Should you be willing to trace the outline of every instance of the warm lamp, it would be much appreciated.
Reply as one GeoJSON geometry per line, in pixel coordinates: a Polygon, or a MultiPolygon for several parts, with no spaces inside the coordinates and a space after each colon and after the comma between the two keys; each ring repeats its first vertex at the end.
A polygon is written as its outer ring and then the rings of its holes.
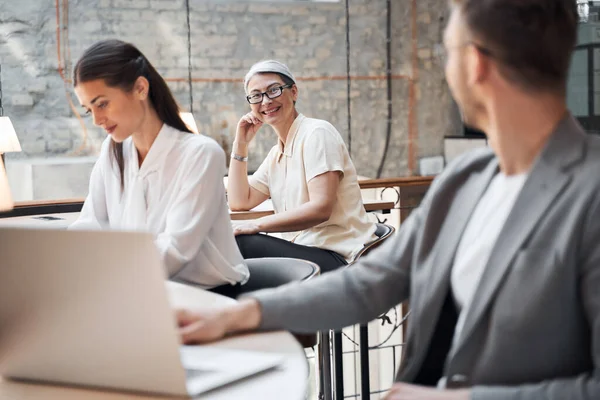
{"type": "Polygon", "coordinates": [[[21,147],[19,141],[13,126],[9,117],[5,116],[0,116],[0,153],[2,156],[2,160],[4,163],[4,153],[11,152],[21,152],[21,147]]]}
{"type": "Polygon", "coordinates": [[[2,102],[2,95],[1,70],[1,64],[0,67],[0,157],[4,165],[4,153],[9,152],[21,152],[21,147],[17,137],[16,133],[12,124],[9,117],[4,116],[2,102]]]}
{"type": "Polygon", "coordinates": [[[199,134],[198,129],[193,116],[192,113],[186,112],[180,112],[180,116],[188,128],[194,133],[199,134]]]}
{"type": "Polygon", "coordinates": [[[0,161],[0,211],[10,211],[13,207],[13,202],[11,193],[6,173],[4,167],[3,161],[0,161]]]}

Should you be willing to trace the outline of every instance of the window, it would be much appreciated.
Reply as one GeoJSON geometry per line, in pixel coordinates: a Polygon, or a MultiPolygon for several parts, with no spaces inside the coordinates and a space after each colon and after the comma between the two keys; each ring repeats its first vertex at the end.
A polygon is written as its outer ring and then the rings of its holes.
{"type": "Polygon", "coordinates": [[[568,80],[568,92],[567,96],[569,108],[576,117],[589,117],[589,92],[588,88],[589,84],[588,57],[588,49],[579,49],[574,52],[568,80]]]}
{"type": "Polygon", "coordinates": [[[573,114],[590,133],[600,133],[600,10],[600,1],[585,1],[577,0],[580,19],[578,30],[578,41],[572,60],[567,89],[567,98],[568,106],[573,114]]]}

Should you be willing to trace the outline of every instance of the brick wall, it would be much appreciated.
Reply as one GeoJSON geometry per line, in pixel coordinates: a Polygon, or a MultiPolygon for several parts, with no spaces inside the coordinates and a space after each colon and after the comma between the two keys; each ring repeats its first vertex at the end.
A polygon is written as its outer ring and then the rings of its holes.
{"type": "MultiPolygon", "coordinates": [[[[306,115],[330,120],[352,145],[352,155],[360,175],[375,176],[385,144],[387,110],[386,81],[375,77],[385,77],[386,35],[386,2],[382,0],[350,0],[351,75],[363,78],[353,80],[351,87],[351,139],[347,130],[346,53],[344,3],[292,3],[190,0],[191,44],[193,110],[200,130],[220,142],[225,149],[229,150],[239,117],[248,110],[241,81],[247,69],[259,59],[276,58],[287,63],[299,80],[300,97],[297,108],[306,115]]],[[[0,0],[0,52],[5,114],[11,117],[21,140],[24,153],[7,155],[8,161],[30,158],[94,156],[105,134],[87,118],[81,123],[70,108],[68,98],[80,109],[69,83],[65,84],[59,72],[59,55],[66,69],[66,79],[74,63],[85,48],[100,39],[118,38],[135,43],[165,77],[181,105],[189,110],[187,30],[184,0],[19,0],[17,7],[11,0],[0,0]],[[57,2],[60,27],[57,41],[57,2]]],[[[442,135],[459,133],[460,125],[443,77],[443,69],[436,58],[447,13],[446,0],[392,0],[392,44],[393,101],[392,134],[383,176],[409,175],[409,159],[442,154],[442,135]]],[[[251,149],[250,168],[256,168],[275,141],[275,133],[264,127],[251,149]]]]}

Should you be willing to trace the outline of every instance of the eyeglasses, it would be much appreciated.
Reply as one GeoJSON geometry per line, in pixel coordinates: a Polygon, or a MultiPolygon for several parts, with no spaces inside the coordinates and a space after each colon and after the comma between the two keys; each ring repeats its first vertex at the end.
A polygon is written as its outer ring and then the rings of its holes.
{"type": "MultiPolygon", "coordinates": [[[[494,57],[494,54],[488,49],[479,44],[472,41],[469,41],[459,45],[453,46],[449,49],[457,49],[462,48],[467,46],[471,46],[475,47],[478,51],[486,56],[490,57],[494,57]]],[[[441,66],[445,66],[448,58],[448,50],[442,44],[434,50],[434,52],[436,57],[438,61],[441,66]]]]}
{"type": "Polygon", "coordinates": [[[285,85],[269,88],[266,92],[249,94],[246,98],[249,104],[257,104],[263,102],[263,96],[266,95],[269,99],[273,99],[278,97],[282,95],[283,89],[289,88],[293,86],[293,84],[289,84],[285,85]]]}

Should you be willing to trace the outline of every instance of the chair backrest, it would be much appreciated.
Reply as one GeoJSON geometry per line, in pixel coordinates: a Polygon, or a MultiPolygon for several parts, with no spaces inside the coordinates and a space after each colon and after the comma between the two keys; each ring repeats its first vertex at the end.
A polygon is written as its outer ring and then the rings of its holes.
{"type": "Polygon", "coordinates": [[[245,261],[248,267],[250,273],[250,277],[247,283],[242,286],[242,292],[245,293],[257,290],[276,287],[295,281],[302,281],[310,279],[316,276],[320,273],[320,269],[318,265],[312,262],[304,260],[291,258],[259,258],[255,259],[246,259],[245,261]]]}
{"type": "Polygon", "coordinates": [[[365,255],[372,250],[382,244],[382,242],[393,234],[395,230],[395,228],[389,225],[381,223],[376,223],[376,229],[374,233],[377,237],[377,238],[365,244],[359,253],[357,253],[350,263],[349,265],[351,265],[357,261],[361,257],[365,255]]]}

